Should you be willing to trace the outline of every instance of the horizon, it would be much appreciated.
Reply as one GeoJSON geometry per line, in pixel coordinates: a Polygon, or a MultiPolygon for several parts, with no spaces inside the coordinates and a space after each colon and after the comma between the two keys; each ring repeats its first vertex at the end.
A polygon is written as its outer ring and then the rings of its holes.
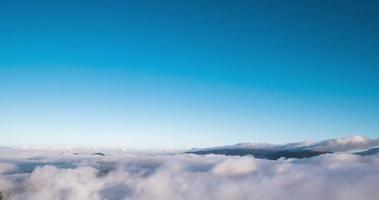
{"type": "Polygon", "coordinates": [[[352,139],[357,137],[371,141],[375,140],[379,140],[379,137],[375,138],[366,137],[359,135],[352,135],[348,136],[335,138],[329,138],[321,140],[315,140],[313,139],[297,141],[293,141],[286,143],[272,143],[260,141],[244,141],[235,143],[218,145],[214,146],[195,146],[189,147],[173,148],[157,147],[143,148],[145,147],[140,148],[123,146],[91,146],[85,145],[81,146],[69,145],[26,145],[4,146],[0,146],[1,147],[5,148],[28,149],[37,149],[35,150],[42,149],[40,150],[47,149],[57,150],[70,149],[81,149],[104,150],[114,150],[131,151],[131,152],[135,151],[139,152],[139,151],[143,152],[156,151],[176,151],[196,149],[205,149],[209,148],[222,147],[233,146],[243,144],[251,144],[274,145],[286,145],[300,143],[319,143],[327,141],[334,141],[346,139],[352,139]]]}

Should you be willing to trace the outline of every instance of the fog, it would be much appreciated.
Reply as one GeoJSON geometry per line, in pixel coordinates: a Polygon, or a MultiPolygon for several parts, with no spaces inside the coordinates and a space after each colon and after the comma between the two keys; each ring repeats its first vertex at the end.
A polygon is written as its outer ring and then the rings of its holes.
{"type": "Polygon", "coordinates": [[[224,200],[228,199],[239,200],[253,199],[262,200],[353,200],[368,200],[379,199],[379,156],[361,156],[341,153],[327,154],[307,159],[280,159],[275,161],[256,159],[250,156],[241,157],[237,156],[180,154],[178,153],[169,154],[149,153],[107,152],[105,156],[99,156],[82,153],[75,155],[71,152],[43,150],[34,151],[14,150],[2,150],[0,158],[0,189],[6,198],[12,200],[47,200],[64,199],[81,200],[85,199],[98,200],[117,200],[121,199],[142,200],[162,199],[167,200],[213,200],[217,199],[224,200]]]}

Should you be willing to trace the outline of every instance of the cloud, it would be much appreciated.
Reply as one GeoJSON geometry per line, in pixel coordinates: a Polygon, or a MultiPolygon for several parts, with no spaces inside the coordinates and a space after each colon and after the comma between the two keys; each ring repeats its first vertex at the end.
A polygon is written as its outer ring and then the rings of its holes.
{"type": "Polygon", "coordinates": [[[141,200],[159,199],[170,200],[212,200],[217,199],[224,200],[228,199],[293,200],[366,200],[379,199],[379,192],[376,188],[379,184],[379,156],[369,156],[365,157],[349,154],[328,154],[307,159],[283,159],[274,161],[258,159],[250,156],[241,157],[235,156],[178,154],[162,155],[115,153],[104,157],[80,155],[75,156],[68,153],[60,153],[49,151],[32,152],[16,150],[0,156],[0,189],[9,200],[23,200],[64,199],[81,200],[85,199],[98,200],[118,200],[122,199],[141,200]]]}
{"type": "Polygon", "coordinates": [[[251,159],[251,157],[232,157],[234,158],[227,159],[222,162],[218,164],[212,169],[212,173],[215,175],[220,176],[242,176],[250,174],[256,170],[257,168],[256,160],[255,159],[251,159]]]}

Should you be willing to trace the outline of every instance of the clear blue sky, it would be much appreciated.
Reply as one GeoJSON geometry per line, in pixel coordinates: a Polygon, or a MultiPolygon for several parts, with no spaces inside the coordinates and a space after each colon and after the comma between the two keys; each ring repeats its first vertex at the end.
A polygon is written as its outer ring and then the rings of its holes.
{"type": "Polygon", "coordinates": [[[153,148],[164,147],[173,148],[211,146],[241,142],[263,142],[278,143],[312,139],[316,140],[357,134],[375,138],[379,137],[379,1],[273,1],[199,1],[147,1],[143,0],[129,1],[76,1],[1,0],[0,8],[0,145],[62,145],[153,148]]]}

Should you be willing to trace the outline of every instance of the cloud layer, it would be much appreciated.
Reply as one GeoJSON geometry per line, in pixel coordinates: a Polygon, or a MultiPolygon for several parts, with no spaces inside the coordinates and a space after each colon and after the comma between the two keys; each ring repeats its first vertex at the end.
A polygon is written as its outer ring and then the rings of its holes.
{"type": "Polygon", "coordinates": [[[258,159],[248,156],[243,157],[207,155],[173,154],[159,155],[115,153],[105,157],[85,155],[75,155],[53,151],[39,151],[35,152],[15,150],[2,153],[0,157],[0,189],[9,200],[25,200],[64,199],[81,200],[85,199],[98,200],[118,200],[122,199],[141,200],[161,199],[168,200],[212,200],[216,199],[225,200],[244,200],[248,199],[271,200],[320,200],[368,200],[379,199],[379,156],[369,156],[365,157],[349,154],[328,154],[308,159],[293,159],[272,161],[258,159]]]}

